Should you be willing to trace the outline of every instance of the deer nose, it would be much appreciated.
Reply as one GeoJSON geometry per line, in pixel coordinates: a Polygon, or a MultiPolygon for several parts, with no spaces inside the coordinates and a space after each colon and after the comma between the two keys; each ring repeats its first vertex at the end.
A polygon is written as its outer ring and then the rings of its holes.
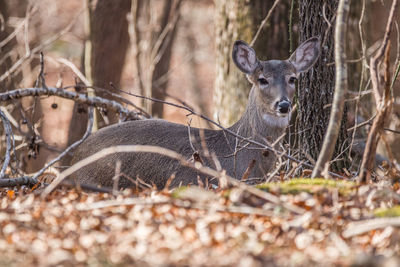
{"type": "Polygon", "coordinates": [[[279,102],[278,107],[279,112],[285,114],[289,112],[291,105],[291,103],[290,102],[286,100],[283,100],[279,102]]]}

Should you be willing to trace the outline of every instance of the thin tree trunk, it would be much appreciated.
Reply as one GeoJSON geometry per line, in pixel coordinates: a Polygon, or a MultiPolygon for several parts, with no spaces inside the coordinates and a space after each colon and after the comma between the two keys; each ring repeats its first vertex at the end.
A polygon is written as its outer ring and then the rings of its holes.
{"type": "Polygon", "coordinates": [[[312,174],[312,177],[317,177],[322,175],[326,167],[328,167],[335,148],[336,141],[340,130],[341,123],[348,83],[347,82],[348,77],[347,75],[346,52],[347,21],[350,7],[350,0],[340,0],[339,3],[335,29],[335,55],[336,77],[336,83],[333,103],[332,104],[332,109],[328,126],[327,132],[326,132],[322,148],[312,174]]]}
{"type": "MultiPolygon", "coordinates": [[[[299,2],[299,17],[300,43],[313,36],[320,36],[322,40],[321,48],[321,54],[312,71],[307,72],[301,76],[298,89],[298,102],[299,110],[297,115],[296,128],[296,138],[300,152],[306,158],[316,160],[321,149],[325,133],[328,125],[335,82],[335,72],[334,65],[328,64],[334,61],[334,50],[333,27],[338,1],[319,1],[305,0],[299,2]]],[[[335,162],[331,166],[333,170],[339,171],[348,166],[348,159],[346,153],[341,153],[348,145],[348,141],[346,127],[346,107],[334,153],[335,162]]]]}
{"type": "MultiPolygon", "coordinates": [[[[127,16],[130,11],[131,4],[131,0],[103,0],[98,2],[94,10],[91,23],[92,55],[92,65],[93,85],[107,89],[115,92],[110,85],[112,82],[117,89],[120,85],[120,81],[127,51],[129,44],[128,23],[127,16]]],[[[108,114],[111,122],[116,122],[119,117],[108,114]]],[[[100,94],[101,96],[109,98],[109,96],[100,94]]]]}
{"type": "MultiPolygon", "coordinates": [[[[96,7],[90,7],[90,31],[89,35],[91,42],[91,60],[90,65],[91,69],[90,74],[94,86],[106,89],[116,93],[114,89],[110,84],[111,82],[117,89],[119,86],[127,50],[129,45],[129,39],[127,15],[130,11],[131,0],[102,0],[97,2],[96,7]]],[[[87,123],[87,109],[83,104],[75,103],[74,107],[68,135],[68,144],[71,144],[82,137],[85,132],[87,123]]],[[[111,112],[106,112],[110,123],[114,123],[118,121],[118,115],[111,112]]],[[[102,97],[109,98],[113,98],[103,92],[97,92],[96,94],[102,97]]],[[[70,159],[66,156],[62,163],[66,164],[70,159]]]]}
{"type": "MultiPolygon", "coordinates": [[[[153,43],[155,43],[162,33],[163,30],[170,26],[169,23],[174,23],[171,25],[173,28],[168,33],[159,49],[160,59],[154,67],[152,78],[152,96],[157,99],[165,100],[166,95],[166,91],[168,83],[168,79],[163,76],[167,74],[169,69],[172,52],[172,48],[176,33],[177,25],[173,22],[175,18],[177,23],[178,19],[173,16],[179,16],[179,11],[181,3],[181,0],[176,1],[170,0],[166,0],[163,9],[163,13],[160,18],[159,27],[161,30],[154,33],[153,39],[153,43]]],[[[156,102],[152,104],[152,114],[154,117],[163,118],[163,103],[156,102]]]]}

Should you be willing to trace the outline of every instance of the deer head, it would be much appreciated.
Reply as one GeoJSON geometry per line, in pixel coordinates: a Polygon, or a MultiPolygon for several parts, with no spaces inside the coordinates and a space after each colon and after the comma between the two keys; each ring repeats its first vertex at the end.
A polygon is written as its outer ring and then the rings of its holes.
{"type": "Polygon", "coordinates": [[[317,60],[320,52],[320,41],[318,37],[312,37],[301,44],[291,56],[286,60],[274,60],[262,61],[258,60],[255,51],[248,44],[243,41],[235,41],[232,54],[234,62],[239,69],[246,74],[248,79],[253,85],[254,102],[259,114],[267,123],[278,126],[282,128],[287,126],[289,122],[289,117],[292,106],[292,102],[295,91],[295,84],[300,74],[310,69],[317,60]]]}

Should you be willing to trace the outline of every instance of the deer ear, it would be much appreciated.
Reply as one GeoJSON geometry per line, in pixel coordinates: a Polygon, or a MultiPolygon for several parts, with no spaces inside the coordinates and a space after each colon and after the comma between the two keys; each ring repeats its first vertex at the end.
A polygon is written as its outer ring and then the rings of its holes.
{"type": "Polygon", "coordinates": [[[320,53],[320,38],[318,37],[312,37],[301,44],[291,56],[290,55],[289,61],[293,64],[296,69],[297,73],[301,73],[306,71],[308,70],[314,65],[318,58],[320,53]]]}
{"type": "Polygon", "coordinates": [[[241,71],[247,74],[252,74],[255,70],[257,67],[259,63],[255,53],[254,49],[249,46],[246,42],[239,40],[234,43],[232,54],[232,57],[235,64],[241,71]]]}

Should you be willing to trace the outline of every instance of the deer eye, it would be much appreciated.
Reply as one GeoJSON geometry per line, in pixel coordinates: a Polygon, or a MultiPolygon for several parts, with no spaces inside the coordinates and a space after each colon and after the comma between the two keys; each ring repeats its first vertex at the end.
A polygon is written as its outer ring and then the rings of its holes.
{"type": "Polygon", "coordinates": [[[264,78],[259,78],[258,81],[260,84],[265,86],[269,84],[269,82],[264,78]]]}
{"type": "Polygon", "coordinates": [[[294,84],[297,80],[297,78],[295,77],[290,77],[289,79],[289,83],[292,84],[294,84]]]}

